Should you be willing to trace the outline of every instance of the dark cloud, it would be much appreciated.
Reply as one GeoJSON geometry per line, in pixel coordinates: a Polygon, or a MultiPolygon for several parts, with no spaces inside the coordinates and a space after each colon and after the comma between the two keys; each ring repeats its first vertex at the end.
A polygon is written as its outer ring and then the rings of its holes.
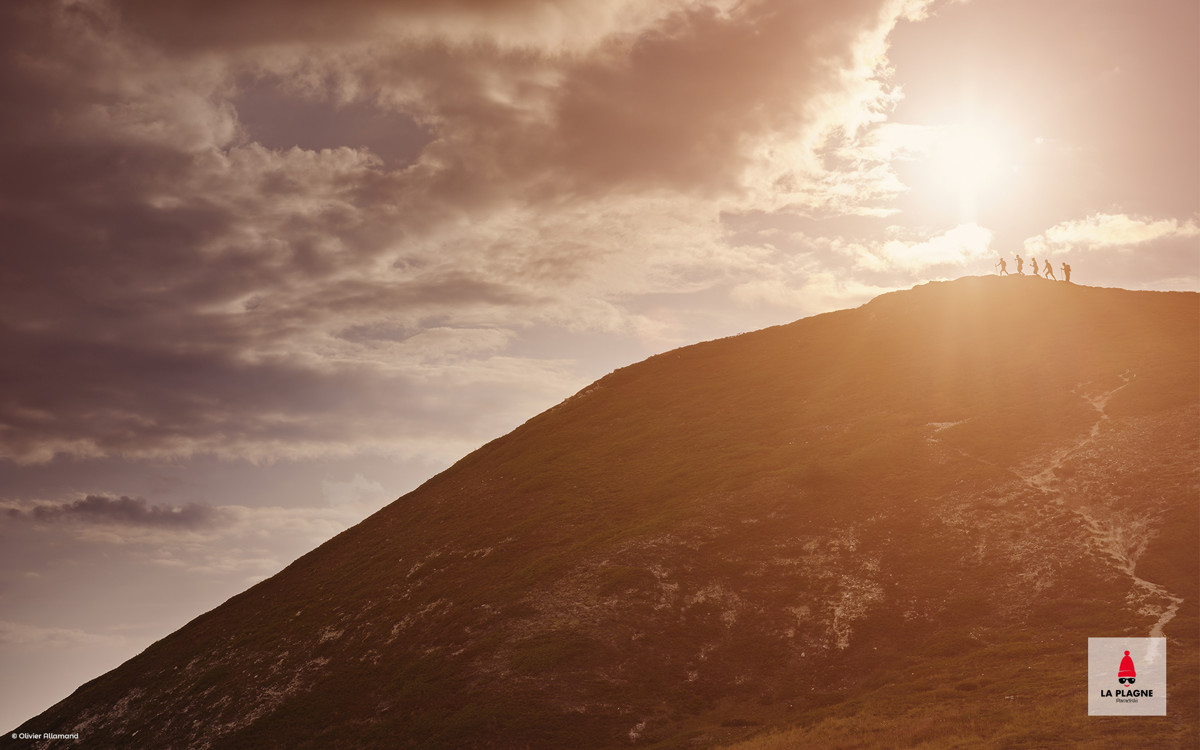
{"type": "Polygon", "coordinates": [[[6,260],[0,268],[0,456],[35,462],[59,455],[251,455],[259,459],[479,434],[477,399],[512,404],[562,378],[549,364],[524,363],[525,372],[496,354],[513,331],[541,319],[579,325],[583,306],[607,327],[621,326],[621,310],[601,297],[642,282],[655,252],[712,264],[690,240],[653,224],[672,210],[669,228],[697,223],[680,206],[698,196],[737,191],[762,136],[826,126],[821,95],[835,97],[861,36],[881,35],[895,19],[884,0],[825,3],[746,2],[736,5],[686,0],[651,6],[582,2],[273,2],[13,2],[0,9],[0,98],[19,105],[20,116],[0,120],[0,249],[6,260]],[[358,133],[345,117],[377,113],[358,133]],[[449,397],[466,383],[480,387],[474,398],[449,397]]]}
{"type": "Polygon", "coordinates": [[[113,4],[132,27],[166,46],[191,50],[222,49],[289,42],[310,43],[333,42],[370,33],[385,23],[426,23],[473,28],[480,24],[499,21],[534,24],[586,9],[592,0],[355,0],[333,4],[323,0],[181,0],[167,4],[149,0],[114,0],[113,4]]]}
{"type": "Polygon", "coordinates": [[[388,169],[401,168],[414,162],[421,150],[433,136],[413,120],[399,112],[388,111],[367,101],[331,102],[324,98],[307,97],[287,90],[268,77],[242,83],[233,102],[244,130],[249,139],[271,149],[286,150],[294,147],[311,150],[345,147],[365,148],[381,158],[388,169]]]}
{"type": "Polygon", "coordinates": [[[230,521],[218,508],[193,503],[178,507],[150,504],[145,498],[115,497],[100,495],[88,495],[83,498],[70,503],[38,505],[26,512],[12,507],[6,511],[8,517],[15,520],[28,520],[42,522],[71,521],[75,522],[183,529],[210,527],[230,521]]]}
{"type": "MultiPolygon", "coordinates": [[[[173,348],[165,342],[104,342],[9,332],[1,336],[8,357],[0,370],[0,446],[9,457],[24,461],[45,461],[57,454],[175,456],[203,453],[256,460],[324,453],[351,453],[356,445],[384,445],[408,441],[410,450],[423,443],[436,454],[439,442],[465,434],[487,436],[491,426],[479,426],[494,417],[471,398],[452,399],[456,383],[488,381],[516,405],[523,403],[525,393],[538,390],[545,373],[527,372],[525,383],[503,369],[459,367],[454,378],[428,381],[428,363],[439,362],[446,351],[469,359],[472,355],[470,339],[464,333],[445,342],[434,341],[412,361],[412,371],[381,371],[367,364],[307,361],[303,354],[264,356],[258,362],[246,362],[212,344],[189,352],[186,341],[173,348]]],[[[361,345],[349,337],[346,346],[361,345]]]]}
{"type": "MultiPolygon", "coordinates": [[[[371,92],[432,126],[438,137],[426,149],[424,164],[433,167],[424,186],[430,194],[470,205],[488,205],[513,198],[551,205],[567,197],[582,199],[665,189],[704,196],[740,190],[748,166],[761,157],[762,137],[815,136],[855,106],[845,98],[848,70],[862,76],[861,44],[884,37],[896,20],[897,5],[880,0],[831,3],[760,0],[725,10],[706,3],[684,4],[634,30],[615,30],[592,48],[576,50],[505,46],[483,39],[465,48],[433,38],[373,49],[367,64],[343,71],[348,89],[371,92]]],[[[300,64],[306,79],[315,73],[300,64]]]]}
{"type": "Polygon", "coordinates": [[[894,21],[883,17],[879,0],[859,0],[835,3],[745,3],[728,16],[708,7],[679,12],[633,41],[614,41],[616,48],[576,66],[564,87],[556,124],[562,160],[570,173],[610,188],[642,182],[682,190],[713,188],[737,189],[742,172],[748,165],[758,136],[789,129],[798,131],[823,123],[817,97],[838,91],[840,73],[851,66],[856,41],[870,28],[894,21]]]}

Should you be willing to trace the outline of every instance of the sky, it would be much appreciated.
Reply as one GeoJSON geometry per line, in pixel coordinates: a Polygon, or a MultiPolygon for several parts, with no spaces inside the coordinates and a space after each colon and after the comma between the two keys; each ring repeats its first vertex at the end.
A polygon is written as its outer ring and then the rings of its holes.
{"type": "Polygon", "coordinates": [[[992,273],[1000,257],[1071,265],[1073,283],[1155,290],[1200,289],[1200,7],[1192,0],[658,0],[288,0],[7,0],[0,8],[0,726],[14,726],[405,493],[466,454],[614,370],[658,352],[863,303],[879,294],[936,279],[992,273]]]}

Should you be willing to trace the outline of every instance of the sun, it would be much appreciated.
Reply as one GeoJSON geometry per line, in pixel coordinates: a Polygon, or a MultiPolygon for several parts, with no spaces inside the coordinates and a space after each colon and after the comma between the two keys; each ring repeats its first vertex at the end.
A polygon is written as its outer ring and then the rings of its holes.
{"type": "Polygon", "coordinates": [[[1011,138],[1002,126],[992,123],[965,122],[938,127],[939,135],[932,144],[929,163],[931,181],[943,192],[957,196],[961,218],[972,221],[978,212],[979,201],[992,191],[1000,189],[1009,176],[1019,171],[1011,138]]]}
{"type": "Polygon", "coordinates": [[[955,187],[976,189],[994,181],[1002,174],[1006,163],[1002,140],[994,130],[976,125],[954,125],[948,127],[946,136],[935,146],[933,167],[939,180],[955,187]]]}

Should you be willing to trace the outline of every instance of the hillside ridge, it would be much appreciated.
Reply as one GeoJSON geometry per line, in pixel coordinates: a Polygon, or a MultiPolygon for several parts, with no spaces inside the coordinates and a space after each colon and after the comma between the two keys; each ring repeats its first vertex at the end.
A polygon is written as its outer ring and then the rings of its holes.
{"type": "Polygon", "coordinates": [[[56,727],[109,746],[136,746],[148,734],[164,747],[712,747],[777,727],[796,726],[854,745],[871,726],[925,741],[1028,744],[1068,735],[1101,747],[1113,739],[1081,713],[1079,644],[1094,636],[1163,634],[1171,647],[1172,713],[1143,736],[1161,746],[1192,746],[1196,733],[1200,569],[1195,465],[1200,464],[1200,294],[1095,288],[1031,278],[970,277],[884,294],[861,306],[669,351],[613,372],[469,455],[377,513],[186,626],[17,729],[56,727]]]}

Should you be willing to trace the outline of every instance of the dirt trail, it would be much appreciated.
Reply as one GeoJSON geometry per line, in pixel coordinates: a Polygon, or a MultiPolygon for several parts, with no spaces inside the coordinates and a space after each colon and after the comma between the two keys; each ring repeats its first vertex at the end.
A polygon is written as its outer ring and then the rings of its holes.
{"type": "Polygon", "coordinates": [[[1177,613],[1184,600],[1161,586],[1135,575],[1136,562],[1145,548],[1153,532],[1150,521],[1119,518],[1115,521],[1097,519],[1087,509],[1075,508],[1074,512],[1083,519],[1092,537],[1092,542],[1123,572],[1127,574],[1142,593],[1142,614],[1159,616],[1149,633],[1150,637],[1163,637],[1163,628],[1177,613]],[[1163,600],[1169,603],[1164,607],[1160,605],[1163,600]]]}
{"type": "Polygon", "coordinates": [[[1095,441],[1099,436],[1102,423],[1109,419],[1106,410],[1107,403],[1118,392],[1129,385],[1136,376],[1126,373],[1121,376],[1123,383],[1112,390],[1097,394],[1081,393],[1081,397],[1090,403],[1098,414],[1098,418],[1091,428],[1087,437],[1072,445],[1054,452],[1051,456],[1047,467],[1039,473],[1031,475],[1014,472],[1023,480],[1035,489],[1054,494],[1060,493],[1055,486],[1057,471],[1063,467],[1066,460],[1095,441]]]}
{"type": "MultiPolygon", "coordinates": [[[[1084,523],[1090,535],[1090,542],[1120,570],[1128,576],[1140,592],[1141,614],[1159,616],[1149,633],[1150,637],[1162,637],[1164,627],[1177,613],[1184,600],[1160,585],[1143,579],[1136,574],[1136,564],[1155,532],[1152,518],[1141,516],[1134,517],[1127,513],[1108,513],[1101,517],[1088,507],[1068,506],[1084,523]]],[[[1073,445],[1059,450],[1051,455],[1047,468],[1035,474],[1024,474],[1013,470],[1030,488],[1055,496],[1058,503],[1066,505],[1058,486],[1056,474],[1069,458],[1094,443],[1100,435],[1102,425],[1109,417],[1106,412],[1107,404],[1116,393],[1129,385],[1136,376],[1127,372],[1121,376],[1124,383],[1111,390],[1098,393],[1080,393],[1081,397],[1089,402],[1098,415],[1087,436],[1073,445]]]]}

